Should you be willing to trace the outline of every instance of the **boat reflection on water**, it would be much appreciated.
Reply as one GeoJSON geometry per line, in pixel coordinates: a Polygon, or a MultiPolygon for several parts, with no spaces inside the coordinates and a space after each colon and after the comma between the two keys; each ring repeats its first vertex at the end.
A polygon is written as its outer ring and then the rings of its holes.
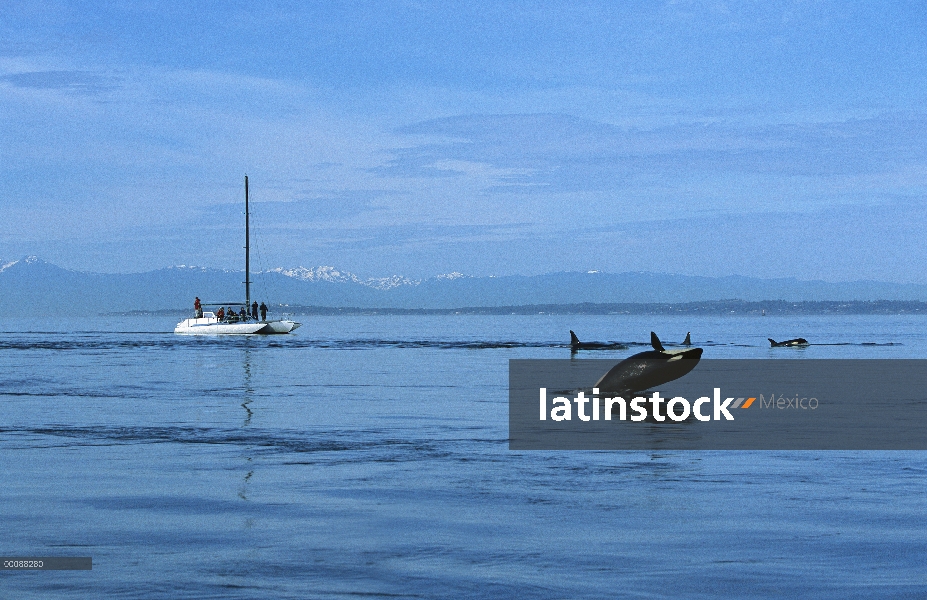
{"type": "MultiPolygon", "coordinates": [[[[243,348],[243,373],[242,400],[241,407],[245,410],[246,414],[243,422],[241,428],[245,429],[249,427],[254,413],[249,406],[253,402],[254,389],[252,383],[251,361],[250,348],[243,348]]],[[[249,501],[248,494],[248,484],[254,473],[253,462],[253,457],[249,454],[253,448],[246,448],[247,453],[244,457],[248,470],[237,493],[238,498],[245,501],[249,501]]],[[[247,518],[244,524],[246,529],[253,527],[253,519],[247,518]]]]}

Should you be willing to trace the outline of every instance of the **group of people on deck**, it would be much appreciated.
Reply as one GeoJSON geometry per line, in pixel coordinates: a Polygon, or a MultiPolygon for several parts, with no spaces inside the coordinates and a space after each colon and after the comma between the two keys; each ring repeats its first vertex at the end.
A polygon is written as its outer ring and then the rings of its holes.
{"type": "MultiPolygon", "coordinates": [[[[220,321],[228,321],[232,322],[247,321],[249,317],[258,320],[258,311],[260,311],[261,321],[266,321],[267,307],[263,302],[259,305],[255,300],[250,307],[250,315],[248,314],[246,306],[243,306],[237,314],[231,306],[227,314],[224,307],[220,307],[215,314],[216,318],[220,321]]],[[[200,299],[196,297],[194,303],[194,307],[196,318],[202,318],[203,314],[202,305],[200,299]]]]}

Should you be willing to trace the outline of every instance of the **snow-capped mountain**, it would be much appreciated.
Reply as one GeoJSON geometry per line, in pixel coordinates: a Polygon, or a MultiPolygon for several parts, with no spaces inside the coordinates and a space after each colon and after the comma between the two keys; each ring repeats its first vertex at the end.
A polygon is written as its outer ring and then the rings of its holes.
{"type": "Polygon", "coordinates": [[[300,266],[300,267],[286,269],[280,268],[271,269],[264,272],[271,273],[279,273],[286,276],[304,281],[316,282],[323,281],[341,283],[349,282],[362,284],[362,280],[352,273],[340,271],[334,267],[328,266],[321,266],[313,268],[308,268],[300,266]]]}
{"type": "MultiPolygon", "coordinates": [[[[324,281],[338,283],[354,283],[380,290],[389,290],[403,286],[419,286],[424,280],[410,278],[399,275],[394,275],[386,277],[364,279],[351,272],[341,271],[331,266],[320,266],[313,268],[300,267],[286,269],[282,268],[270,269],[267,273],[277,273],[300,280],[313,282],[324,281]]],[[[438,275],[432,279],[441,280],[453,280],[469,276],[457,272],[438,275]]]]}
{"type": "Polygon", "coordinates": [[[46,262],[35,256],[28,256],[21,259],[9,261],[0,259],[0,273],[18,264],[30,265],[42,263],[46,262]]]}

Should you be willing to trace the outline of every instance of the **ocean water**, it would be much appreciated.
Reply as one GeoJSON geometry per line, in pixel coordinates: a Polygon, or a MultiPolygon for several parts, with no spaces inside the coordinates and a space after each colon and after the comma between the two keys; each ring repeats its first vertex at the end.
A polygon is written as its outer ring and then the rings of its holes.
{"type": "Polygon", "coordinates": [[[577,353],[577,357],[621,359],[642,349],[654,329],[666,343],[681,341],[689,330],[707,358],[927,358],[927,318],[915,316],[679,317],[537,315],[533,316],[369,316],[301,318],[305,325],[290,336],[204,338],[175,336],[171,318],[0,321],[0,465],[0,556],[93,556],[93,571],[0,572],[0,598],[665,598],[688,597],[927,598],[927,452],[513,452],[507,448],[507,377],[510,358],[569,358],[569,329],[587,341],[626,341],[629,349],[577,353]],[[766,340],[800,336],[817,345],[771,349],[766,340]]]}

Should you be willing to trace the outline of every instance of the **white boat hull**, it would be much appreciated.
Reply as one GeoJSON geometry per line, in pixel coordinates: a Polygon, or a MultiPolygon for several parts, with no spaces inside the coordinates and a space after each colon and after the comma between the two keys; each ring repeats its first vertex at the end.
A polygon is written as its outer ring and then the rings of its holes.
{"type": "Polygon", "coordinates": [[[266,327],[266,323],[256,322],[248,322],[234,323],[220,322],[215,318],[205,317],[203,318],[193,318],[187,319],[179,323],[175,328],[174,332],[178,334],[204,335],[235,334],[254,334],[266,327]]]}
{"type": "Polygon", "coordinates": [[[269,321],[250,321],[235,323],[221,322],[215,317],[206,316],[201,318],[189,318],[179,323],[175,328],[174,332],[178,334],[203,335],[236,335],[259,334],[283,334],[288,333],[298,328],[301,324],[288,319],[269,321]]]}

